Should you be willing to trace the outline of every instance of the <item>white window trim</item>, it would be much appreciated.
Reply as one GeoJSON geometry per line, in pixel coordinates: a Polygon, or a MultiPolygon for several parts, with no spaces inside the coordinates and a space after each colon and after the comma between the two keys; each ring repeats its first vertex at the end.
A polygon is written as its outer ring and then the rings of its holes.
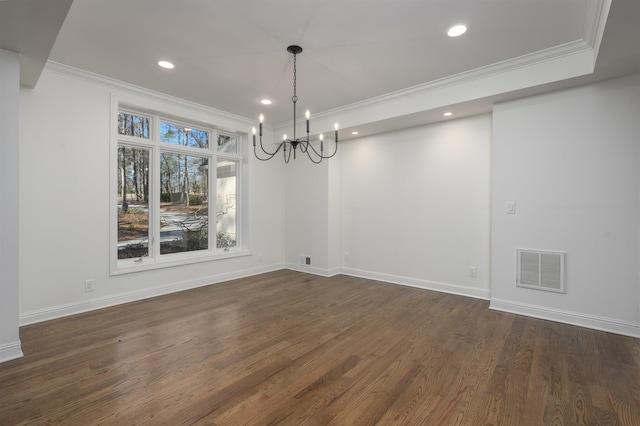
{"type": "MultiPolygon", "coordinates": [[[[117,275],[233,258],[251,255],[248,246],[246,227],[248,216],[245,207],[249,191],[246,186],[247,164],[245,147],[248,135],[237,131],[219,130],[212,124],[203,124],[202,116],[204,112],[197,110],[185,110],[184,105],[176,106],[177,114],[170,105],[162,105],[163,113],[157,113],[158,106],[151,107],[150,102],[139,99],[129,99],[125,96],[112,94],[110,113],[110,163],[109,206],[110,234],[109,243],[110,275],[117,275]],[[150,253],[149,257],[126,259],[118,259],[117,249],[118,239],[117,177],[118,157],[118,149],[122,141],[124,145],[139,148],[149,149],[149,162],[154,165],[149,181],[160,182],[160,150],[209,158],[210,165],[215,165],[218,159],[227,159],[237,162],[237,188],[240,193],[236,200],[236,247],[226,251],[217,248],[216,240],[215,209],[209,209],[209,222],[213,232],[209,232],[209,249],[161,256],[157,253],[150,253]],[[160,121],[199,127],[210,131],[210,147],[207,151],[194,147],[178,147],[174,149],[171,144],[159,142],[160,121]],[[118,112],[127,112],[148,117],[151,121],[149,132],[149,140],[118,134],[118,112]],[[217,150],[217,140],[218,134],[238,137],[236,154],[225,153],[217,150]],[[195,117],[192,121],[174,118],[181,114],[195,117]]],[[[149,196],[149,221],[150,246],[156,248],[155,240],[159,238],[158,222],[159,199],[155,185],[149,196]]],[[[214,181],[209,187],[209,200],[216,200],[216,186],[214,181]]]]}

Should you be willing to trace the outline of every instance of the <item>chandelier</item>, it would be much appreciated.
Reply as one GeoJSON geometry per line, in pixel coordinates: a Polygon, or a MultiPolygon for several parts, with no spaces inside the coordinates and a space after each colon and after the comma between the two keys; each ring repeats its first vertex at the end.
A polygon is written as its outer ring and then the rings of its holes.
{"type": "Polygon", "coordinates": [[[306,138],[301,139],[296,136],[296,104],[298,100],[296,93],[296,55],[301,53],[303,49],[299,46],[295,45],[287,46],[287,51],[293,55],[293,95],[291,99],[293,104],[293,138],[288,138],[285,133],[282,141],[273,152],[266,151],[262,142],[263,125],[264,117],[262,113],[259,118],[259,145],[262,152],[259,154],[256,143],[256,128],[253,126],[253,142],[254,154],[256,158],[262,161],[266,161],[272,159],[281,149],[283,153],[285,163],[288,163],[293,152],[293,158],[296,159],[296,153],[298,149],[307,155],[312,162],[318,164],[324,159],[332,158],[337,152],[338,140],[338,123],[335,124],[334,151],[329,155],[325,155],[324,148],[324,139],[322,134],[319,135],[320,146],[319,151],[311,144],[309,139],[310,133],[310,113],[308,109],[306,112],[306,138]]]}

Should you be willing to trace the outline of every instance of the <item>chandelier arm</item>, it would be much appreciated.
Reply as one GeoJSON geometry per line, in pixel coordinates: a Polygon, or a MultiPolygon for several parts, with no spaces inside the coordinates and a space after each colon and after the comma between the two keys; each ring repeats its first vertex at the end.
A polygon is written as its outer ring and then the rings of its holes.
{"type": "Polygon", "coordinates": [[[258,160],[263,161],[267,161],[271,159],[275,154],[276,153],[270,154],[267,153],[267,157],[265,158],[261,158],[257,153],[257,149],[255,145],[254,148],[254,155],[258,160]]]}
{"type": "Polygon", "coordinates": [[[315,164],[319,164],[325,158],[327,158],[318,153],[310,143],[302,141],[299,144],[301,151],[302,152],[306,154],[311,162],[315,164]],[[313,154],[315,154],[315,158],[314,156],[313,154]]]}
{"type": "Polygon", "coordinates": [[[334,152],[330,155],[328,156],[323,157],[325,158],[331,158],[336,155],[338,148],[338,142],[335,142],[335,148],[334,152]]]}
{"type": "Polygon", "coordinates": [[[256,141],[255,128],[254,129],[253,140],[254,156],[258,159],[262,161],[266,161],[272,158],[275,154],[270,153],[264,150],[264,148],[262,144],[262,122],[260,125],[260,146],[263,153],[267,155],[267,158],[262,158],[258,156],[257,151],[256,141]]]}
{"type": "Polygon", "coordinates": [[[282,147],[284,143],[281,143],[275,152],[271,153],[266,151],[263,149],[264,154],[268,157],[262,158],[258,156],[256,147],[254,145],[254,154],[256,158],[262,161],[267,161],[274,157],[279,151],[282,147]]]}
{"type": "Polygon", "coordinates": [[[282,143],[280,144],[276,150],[272,153],[266,150],[265,149],[262,142],[262,136],[261,134],[259,139],[260,143],[260,146],[263,153],[267,155],[271,158],[277,154],[280,149],[282,145],[282,143]]]}
{"type": "Polygon", "coordinates": [[[294,150],[290,147],[289,146],[289,151],[287,156],[286,147],[286,142],[284,142],[280,145],[284,147],[283,152],[283,153],[285,164],[288,164],[290,160],[291,156],[291,151],[293,151],[294,150]]]}
{"type": "Polygon", "coordinates": [[[267,151],[261,146],[262,153],[270,157],[272,157],[276,155],[278,151],[271,152],[267,151]]]}
{"type": "Polygon", "coordinates": [[[317,162],[311,154],[309,150],[305,151],[310,161],[315,164],[320,164],[323,158],[323,157],[318,156],[318,158],[317,162]]]}
{"type": "Polygon", "coordinates": [[[271,158],[277,153],[277,151],[273,152],[269,152],[264,149],[261,144],[261,149],[262,153],[263,153],[271,158]]]}
{"type": "Polygon", "coordinates": [[[308,149],[309,147],[315,154],[317,156],[321,158],[324,158],[322,157],[324,156],[319,153],[318,152],[313,146],[313,145],[309,143],[308,145],[308,149]]]}
{"type": "Polygon", "coordinates": [[[328,156],[324,156],[323,158],[327,159],[331,158],[336,155],[338,149],[338,145],[337,142],[335,145],[335,149],[333,153],[332,154],[328,156]]]}
{"type": "Polygon", "coordinates": [[[262,142],[262,135],[260,135],[259,140],[260,147],[263,153],[267,156],[266,158],[262,158],[258,156],[257,151],[255,140],[255,134],[254,137],[254,141],[253,145],[254,149],[254,154],[256,158],[262,161],[267,161],[274,157],[284,145],[286,141],[281,142],[278,146],[276,150],[274,152],[270,152],[266,150],[265,149],[262,142]]]}
{"type": "Polygon", "coordinates": [[[322,149],[320,153],[314,148],[312,144],[309,143],[308,145],[311,149],[317,156],[321,158],[326,159],[330,158],[336,155],[338,147],[338,143],[334,143],[335,145],[335,149],[333,153],[331,155],[327,156],[322,153],[323,152],[322,149]]]}

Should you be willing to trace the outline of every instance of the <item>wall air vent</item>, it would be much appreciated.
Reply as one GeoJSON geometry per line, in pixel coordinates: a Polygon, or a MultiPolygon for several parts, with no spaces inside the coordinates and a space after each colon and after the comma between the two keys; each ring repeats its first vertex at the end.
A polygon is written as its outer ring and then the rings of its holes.
{"type": "Polygon", "coordinates": [[[565,265],[566,253],[562,252],[545,251],[517,249],[517,269],[516,286],[521,287],[562,293],[566,293],[565,265]]]}

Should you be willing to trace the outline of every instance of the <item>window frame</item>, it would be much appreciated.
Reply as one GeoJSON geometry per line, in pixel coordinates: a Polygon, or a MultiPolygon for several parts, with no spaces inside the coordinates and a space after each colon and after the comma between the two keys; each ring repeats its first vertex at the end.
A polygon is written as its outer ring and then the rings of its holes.
{"type": "Polygon", "coordinates": [[[110,216],[110,241],[109,245],[110,275],[116,275],[225,259],[249,255],[246,230],[248,216],[245,207],[248,191],[246,178],[248,165],[245,148],[247,134],[236,130],[221,129],[200,119],[202,112],[185,110],[178,104],[175,109],[180,113],[175,114],[170,105],[158,112],[157,107],[153,109],[145,107],[146,102],[134,101],[126,101],[121,97],[112,94],[110,121],[111,125],[110,150],[110,216]],[[161,154],[164,152],[207,158],[209,163],[208,184],[208,244],[206,249],[167,254],[160,254],[160,171],[161,154]],[[118,151],[121,146],[149,150],[148,237],[148,255],[138,258],[118,259],[118,151]],[[224,159],[236,162],[236,186],[235,217],[236,233],[235,246],[224,248],[217,248],[217,226],[216,222],[217,202],[217,167],[211,167],[224,159]],[[160,129],[162,122],[205,130],[209,133],[208,148],[175,145],[161,140],[160,129]],[[118,116],[121,112],[149,118],[149,138],[119,134],[118,116]],[[227,153],[217,149],[218,134],[236,137],[236,153],[227,153]]]}

